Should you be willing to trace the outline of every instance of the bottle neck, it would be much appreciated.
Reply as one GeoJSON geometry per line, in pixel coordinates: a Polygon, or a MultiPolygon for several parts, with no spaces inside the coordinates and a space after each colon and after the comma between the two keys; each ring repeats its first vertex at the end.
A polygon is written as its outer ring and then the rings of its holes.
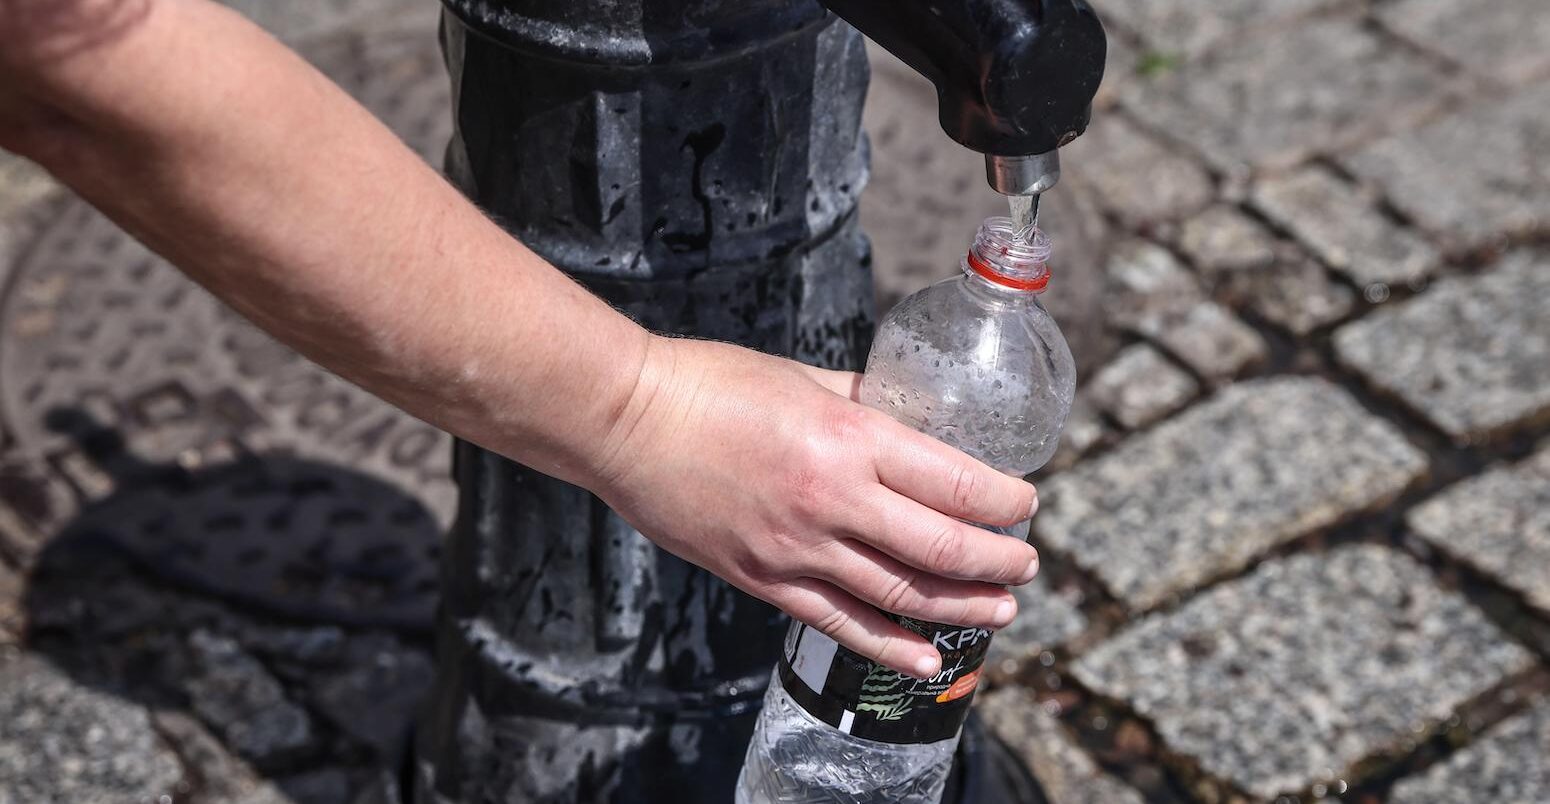
{"type": "Polygon", "coordinates": [[[1050,239],[1035,227],[1029,236],[1021,237],[1015,235],[1011,219],[1003,217],[993,217],[984,221],[963,263],[963,269],[969,277],[1002,292],[1018,294],[1038,294],[1046,290],[1050,277],[1050,271],[1047,263],[1051,252],[1050,239]]]}

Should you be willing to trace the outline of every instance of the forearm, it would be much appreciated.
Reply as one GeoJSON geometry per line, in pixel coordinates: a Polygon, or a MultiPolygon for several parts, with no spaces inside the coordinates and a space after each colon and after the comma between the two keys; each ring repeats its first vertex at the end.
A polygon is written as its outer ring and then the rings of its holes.
{"type": "Polygon", "coordinates": [[[935,649],[871,607],[927,621],[1000,628],[1016,604],[997,584],[1027,582],[1038,565],[1032,547],[964,523],[1009,524],[1031,515],[1033,489],[849,399],[858,378],[711,342],[658,340],[586,293],[494,226],[376,122],[311,68],[237,16],[203,0],[0,0],[0,145],[29,154],[230,304],[311,357],[426,420],[553,475],[592,488],[650,539],[820,628],[845,645],[903,672],[931,675],[941,667],[935,649]],[[31,8],[56,21],[64,38],[19,39],[4,17],[31,8]],[[150,9],[101,19],[128,20],[96,36],[67,10],[150,9]]]}
{"type": "Polygon", "coordinates": [[[6,145],[32,157],[235,308],[313,359],[430,422],[568,480],[583,481],[638,378],[650,336],[560,274],[495,226],[367,113],[311,67],[236,14],[201,0],[157,0],[115,32],[89,45],[54,53],[46,44],[6,61],[13,119],[6,145]]]}

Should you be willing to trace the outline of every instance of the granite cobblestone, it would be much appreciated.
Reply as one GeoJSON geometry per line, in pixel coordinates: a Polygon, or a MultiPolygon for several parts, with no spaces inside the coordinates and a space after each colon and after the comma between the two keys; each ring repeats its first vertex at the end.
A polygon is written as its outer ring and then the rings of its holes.
{"type": "Polygon", "coordinates": [[[1142,428],[1167,415],[1187,403],[1199,390],[1199,385],[1190,375],[1178,368],[1150,346],[1139,344],[1123,349],[1117,357],[1092,378],[1092,395],[1095,401],[1121,425],[1128,429],[1142,428]]]}
{"type": "Polygon", "coordinates": [[[257,660],[230,638],[197,630],[188,641],[194,657],[193,672],[184,682],[192,709],[222,735],[237,755],[259,764],[280,760],[303,751],[314,743],[315,737],[311,719],[304,710],[289,700],[278,680],[257,660]]]}
{"type": "MultiPolygon", "coordinates": [[[[1550,90],[1536,81],[1550,73],[1550,7],[1539,0],[1386,0],[1350,8],[1333,0],[1267,0],[1208,8],[1192,0],[1117,0],[1100,10],[1117,33],[1091,131],[1064,152],[1067,176],[1046,210],[1045,224],[1059,237],[1058,287],[1045,301],[1065,315],[1101,296],[1106,320],[1071,338],[1088,375],[1060,451],[1045,473],[1034,541],[1096,580],[1136,617],[1120,624],[1041,579],[1014,591],[1024,611],[997,639],[994,655],[1024,662],[1058,646],[1078,652],[1076,680],[1149,720],[1186,775],[1267,800],[1371,772],[1374,760],[1401,755],[1479,693],[1534,666],[1534,659],[1415,561],[1387,547],[1301,548],[1266,561],[1279,547],[1385,505],[1427,473],[1429,460],[1395,426],[1322,379],[1285,376],[1224,386],[1269,358],[1269,345],[1237,313],[1303,337],[1362,313],[1332,336],[1336,360],[1464,445],[1527,432],[1550,422],[1550,257],[1535,249],[1511,250],[1494,266],[1492,249],[1550,232],[1550,90]],[[1407,285],[1417,298],[1362,310],[1356,289],[1407,285]]],[[[190,697],[192,712],[153,711],[97,689],[33,655],[24,641],[29,613],[55,632],[79,625],[58,592],[25,602],[26,576],[43,534],[77,508],[53,503],[63,492],[93,499],[121,492],[81,454],[60,453],[44,519],[15,507],[24,474],[0,463],[0,801],[154,801],[163,791],[191,804],[281,804],[343,800],[358,787],[366,754],[397,755],[411,710],[433,672],[428,654],[384,634],[234,622],[194,593],[115,608],[121,597],[102,597],[91,610],[110,637],[134,641],[154,631],[190,672],[162,681],[190,697]],[[301,753],[327,763],[297,772],[286,759],[301,753]]],[[[867,111],[879,172],[861,212],[876,241],[883,303],[956,269],[964,236],[1005,203],[983,190],[977,156],[947,144],[934,124],[934,93],[899,64],[875,58],[874,102],[867,111]]],[[[373,109],[398,109],[395,125],[426,158],[437,159],[446,135],[445,82],[430,38],[438,8],[411,0],[330,0],[309,4],[228,0],[340,79],[373,109]],[[376,36],[409,16],[427,37],[376,36]]],[[[1407,531],[1521,598],[1533,616],[1550,619],[1550,444],[1528,458],[1462,479],[1404,515],[1407,531]]],[[[1389,801],[1550,801],[1550,703],[1540,700],[1431,767],[1394,785],[1389,801]]],[[[1008,686],[983,694],[976,708],[1032,769],[1055,804],[1140,802],[1144,796],[1103,770],[1028,689],[1008,686]]],[[[0,288],[58,186],[37,168],[0,152],[0,288]]]]}
{"type": "Polygon", "coordinates": [[[1445,100],[1451,83],[1428,60],[1389,46],[1354,19],[1323,19],[1265,34],[1234,39],[1208,59],[1185,63],[1176,69],[1158,71],[1151,80],[1127,85],[1123,104],[1152,129],[1191,147],[1222,172],[1234,174],[1253,169],[1290,167],[1315,153],[1336,151],[1384,130],[1400,127],[1445,100]]]}
{"type": "Polygon", "coordinates": [[[1100,412],[1091,399],[1091,395],[1079,391],[1062,433],[1060,447],[1047,465],[1041,468],[1039,475],[1046,476],[1068,469],[1112,434],[1112,428],[1104,421],[1100,412]]]}
{"type": "Polygon", "coordinates": [[[1435,802],[1481,801],[1496,804],[1538,804],[1550,800],[1550,748],[1550,700],[1541,700],[1528,711],[1499,724],[1479,739],[1442,763],[1418,776],[1399,781],[1389,797],[1389,804],[1431,804],[1435,802]]]}
{"type": "Polygon", "coordinates": [[[1013,623],[997,632],[991,660],[1029,661],[1044,651],[1058,647],[1084,632],[1089,624],[1088,619],[1064,591],[1056,589],[1042,577],[1028,584],[1009,589],[1018,602],[1019,612],[1013,623]]]}
{"type": "Polygon", "coordinates": [[[1204,771],[1263,801],[1355,777],[1364,761],[1402,754],[1470,699],[1530,667],[1534,659],[1458,595],[1442,590],[1422,566],[1402,553],[1372,544],[1270,561],[1246,577],[1209,590],[1178,609],[1144,619],[1082,657],[1073,670],[1083,685],[1126,703],[1152,722],[1169,749],[1195,761],[1204,771]]]}
{"type": "Polygon", "coordinates": [[[1550,417],[1550,326],[1550,254],[1532,250],[1513,253],[1481,275],[1443,279],[1417,298],[1377,311],[1338,330],[1333,340],[1337,358],[1378,388],[1399,398],[1458,443],[1472,443],[1550,417]]]}
{"type": "Polygon", "coordinates": [[[975,706],[992,732],[1009,745],[1017,756],[1032,770],[1051,804],[1142,804],[1143,798],[1137,791],[1103,771],[1060,724],[1057,720],[1046,712],[1029,690],[1009,687],[995,690],[977,700],[975,706]]]}
{"type": "Polygon", "coordinates": [[[0,649],[0,801],[33,804],[75,804],[79,802],[116,802],[151,801],[174,793],[182,774],[178,759],[158,738],[146,710],[107,693],[78,683],[50,663],[29,655],[13,658],[0,649]]]}
{"type": "Polygon", "coordinates": [[[1342,154],[1339,161],[1351,171],[1382,188],[1390,202],[1453,252],[1466,252],[1550,230],[1550,150],[1543,146],[1550,138],[1550,85],[1541,84],[1503,98],[1487,94],[1444,116],[1416,128],[1397,131],[1384,138],[1342,154]]]}
{"type": "Polygon", "coordinates": [[[1238,309],[1250,311],[1296,336],[1303,336],[1345,318],[1354,308],[1356,295],[1351,289],[1330,279],[1324,268],[1296,245],[1279,239],[1261,223],[1235,207],[1219,204],[1184,222],[1177,236],[1176,246],[1195,265],[1209,291],[1238,309]]]}
{"type": "Polygon", "coordinates": [[[1347,394],[1325,381],[1311,378],[1282,378],[1238,383],[1094,460],[1046,481],[1041,488],[1042,510],[1033,525],[1040,543],[1068,555],[1134,609],[1149,609],[1208,580],[1240,570],[1270,548],[1390,501],[1426,471],[1427,459],[1390,424],[1365,411],[1347,394]]]}
{"type": "Polygon", "coordinates": [[[1209,13],[1202,13],[1202,5],[1191,0],[1114,0],[1101,7],[1105,17],[1140,37],[1153,54],[1186,59],[1198,58],[1215,45],[1241,38],[1248,33],[1286,25],[1289,21],[1337,4],[1336,0],[1262,0],[1258,2],[1221,4],[1211,7],[1209,13]]]}
{"type": "Polygon", "coordinates": [[[1061,162],[1070,164],[1069,181],[1094,187],[1101,203],[1131,228],[1182,218],[1209,204],[1215,196],[1214,182],[1208,173],[1193,159],[1160,143],[1116,112],[1096,118],[1085,135],[1064,149],[1061,162]]]}
{"type": "Polygon", "coordinates": [[[1407,519],[1410,529],[1440,550],[1472,566],[1522,595],[1532,606],[1550,616],[1550,446],[1518,464],[1499,467],[1459,483],[1413,509],[1407,519]]]}
{"type": "Polygon", "coordinates": [[[1165,316],[1139,328],[1139,332],[1152,340],[1208,381],[1220,381],[1236,376],[1268,357],[1268,347],[1261,336],[1222,305],[1208,301],[1193,306],[1181,314],[1165,316]]]}
{"type": "Polygon", "coordinates": [[[1441,54],[1473,71],[1484,78],[1512,83],[1527,82],[1550,71],[1550,50],[1544,46],[1550,39],[1550,8],[1538,0],[1479,0],[1465,4],[1444,0],[1400,0],[1379,5],[1376,10],[1376,17],[1394,31],[1420,46],[1441,54]]]}
{"type": "Polygon", "coordinates": [[[1220,203],[1185,221],[1181,226],[1178,237],[1178,247],[1208,278],[1265,267],[1276,261],[1276,239],[1264,226],[1233,206],[1220,203]]]}
{"type": "Polygon", "coordinates": [[[1225,294],[1271,323],[1299,338],[1346,319],[1355,310],[1357,295],[1352,289],[1331,279],[1322,265],[1305,255],[1295,252],[1281,261],[1261,269],[1238,272],[1225,277],[1223,284],[1225,294]]]}
{"type": "Polygon", "coordinates": [[[1254,193],[1255,203],[1270,217],[1291,231],[1324,262],[1349,277],[1359,288],[1374,285],[1417,285],[1435,269],[1441,255],[1421,237],[1385,218],[1362,192],[1322,168],[1315,167],[1259,183],[1254,193]]]}

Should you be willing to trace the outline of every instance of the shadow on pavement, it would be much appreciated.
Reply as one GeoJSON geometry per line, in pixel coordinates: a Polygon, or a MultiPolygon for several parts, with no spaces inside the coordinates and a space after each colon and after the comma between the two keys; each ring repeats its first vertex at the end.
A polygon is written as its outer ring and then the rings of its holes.
{"type": "Polygon", "coordinates": [[[78,410],[54,410],[49,427],[68,436],[113,480],[118,492],[84,509],[52,539],[33,565],[25,603],[30,648],[82,684],[149,708],[157,732],[179,755],[185,771],[179,802],[216,802],[268,788],[275,801],[346,802],[400,768],[416,707],[431,683],[433,668],[428,636],[436,602],[436,569],[441,535],[433,517],[417,499],[382,481],[338,466],[279,455],[242,455],[223,465],[195,471],[146,463],[128,454],[119,433],[96,425],[78,410]]]}

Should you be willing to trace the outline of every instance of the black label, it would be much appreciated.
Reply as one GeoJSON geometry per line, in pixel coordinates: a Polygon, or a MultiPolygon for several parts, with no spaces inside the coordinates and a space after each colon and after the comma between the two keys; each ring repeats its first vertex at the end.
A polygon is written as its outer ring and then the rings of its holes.
{"type": "Polygon", "coordinates": [[[924,638],[942,654],[942,670],[930,679],[919,679],[890,670],[838,645],[825,634],[801,623],[793,621],[779,665],[780,679],[787,693],[809,714],[839,730],[864,739],[895,744],[932,743],[956,736],[967,717],[992,634],[989,630],[928,622],[890,615],[893,620],[924,638]]]}

